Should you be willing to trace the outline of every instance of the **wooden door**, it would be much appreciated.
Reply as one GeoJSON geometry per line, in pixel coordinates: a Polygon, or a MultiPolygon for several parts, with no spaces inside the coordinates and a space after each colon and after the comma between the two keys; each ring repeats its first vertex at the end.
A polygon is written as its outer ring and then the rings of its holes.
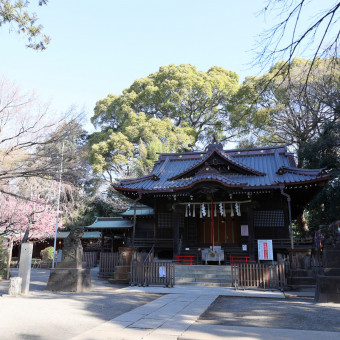
{"type": "MultiPolygon", "coordinates": [[[[240,227],[239,223],[238,216],[234,216],[233,218],[229,215],[225,216],[227,217],[217,216],[213,218],[214,222],[214,245],[218,246],[224,243],[239,243],[240,237],[240,227]]],[[[198,239],[199,243],[204,244],[212,244],[212,218],[210,217],[199,218],[198,239]]]]}

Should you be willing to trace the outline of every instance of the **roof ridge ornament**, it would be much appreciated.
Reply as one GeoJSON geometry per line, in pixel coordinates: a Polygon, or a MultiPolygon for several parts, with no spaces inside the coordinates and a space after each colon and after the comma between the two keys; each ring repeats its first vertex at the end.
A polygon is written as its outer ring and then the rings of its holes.
{"type": "Polygon", "coordinates": [[[222,143],[220,143],[218,142],[215,134],[213,135],[213,139],[212,143],[209,144],[206,149],[207,149],[209,153],[210,152],[215,149],[218,150],[223,151],[223,147],[222,143]]]}

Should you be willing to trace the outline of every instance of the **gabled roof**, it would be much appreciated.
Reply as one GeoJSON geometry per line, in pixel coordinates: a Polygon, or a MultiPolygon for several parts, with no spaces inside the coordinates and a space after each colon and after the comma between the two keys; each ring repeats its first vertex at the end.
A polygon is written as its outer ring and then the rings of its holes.
{"type": "Polygon", "coordinates": [[[104,229],[125,229],[132,228],[133,226],[131,221],[127,219],[123,219],[122,217],[97,217],[95,221],[92,225],[85,227],[87,229],[95,229],[99,230],[104,229]]]}
{"type": "Polygon", "coordinates": [[[201,160],[188,169],[185,170],[181,173],[169,179],[174,180],[182,178],[203,166],[212,158],[216,155],[226,162],[228,164],[234,168],[236,172],[241,174],[250,175],[264,176],[265,174],[254,169],[239,162],[231,157],[227,154],[220,150],[216,148],[211,148],[201,159],[201,160]]]}
{"type": "MultiPolygon", "coordinates": [[[[154,213],[154,212],[153,208],[151,208],[145,205],[141,204],[137,204],[136,207],[136,215],[137,217],[153,215],[154,213]]],[[[133,217],[134,215],[134,206],[131,206],[124,212],[120,214],[121,216],[126,217],[133,217]]]]}
{"type": "Polygon", "coordinates": [[[301,169],[296,167],[293,154],[287,152],[286,146],[270,147],[249,149],[223,150],[220,144],[215,144],[208,145],[208,150],[200,152],[176,153],[164,153],[159,155],[159,160],[156,162],[152,171],[149,175],[134,179],[122,180],[114,188],[119,191],[146,192],[150,193],[171,192],[190,188],[199,183],[206,182],[216,182],[223,186],[244,189],[255,189],[259,187],[278,187],[284,185],[290,185],[308,183],[320,181],[327,181],[330,175],[325,173],[325,169],[301,169]],[[226,171],[222,172],[210,161],[216,156],[221,162],[225,162],[225,166],[230,166],[231,172],[226,171]],[[205,165],[210,162],[210,167],[205,165]]]}
{"type": "MultiPolygon", "coordinates": [[[[101,238],[101,232],[84,232],[82,236],[82,239],[96,239],[101,238]]],[[[70,232],[57,232],[57,239],[64,239],[68,236],[70,232]]]]}

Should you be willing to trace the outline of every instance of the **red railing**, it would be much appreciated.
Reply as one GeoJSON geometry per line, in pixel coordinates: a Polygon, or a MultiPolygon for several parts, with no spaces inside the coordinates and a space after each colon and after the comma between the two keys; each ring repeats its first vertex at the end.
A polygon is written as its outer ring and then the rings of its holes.
{"type": "Polygon", "coordinates": [[[250,257],[248,256],[230,256],[230,261],[232,265],[235,263],[248,263],[250,259],[250,257]]]}
{"type": "Polygon", "coordinates": [[[177,255],[179,256],[175,256],[176,264],[183,265],[192,265],[194,264],[194,260],[195,256],[181,256],[177,255]]]}

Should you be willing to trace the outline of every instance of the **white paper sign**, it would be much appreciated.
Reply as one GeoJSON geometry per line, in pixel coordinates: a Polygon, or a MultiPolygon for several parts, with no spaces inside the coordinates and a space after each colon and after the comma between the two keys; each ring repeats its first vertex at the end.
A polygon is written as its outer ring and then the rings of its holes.
{"type": "Polygon", "coordinates": [[[258,240],[258,259],[261,260],[273,260],[273,253],[272,240],[258,240]]]}
{"type": "Polygon", "coordinates": [[[248,229],[248,225],[241,225],[241,236],[249,236],[248,229]]]}
{"type": "Polygon", "coordinates": [[[57,262],[61,262],[62,260],[62,250],[60,249],[61,250],[57,250],[57,262]]]}
{"type": "Polygon", "coordinates": [[[166,277],[166,267],[164,266],[160,266],[159,269],[159,277],[166,277]]]}
{"type": "Polygon", "coordinates": [[[242,244],[242,249],[243,251],[247,251],[247,244],[242,244]]]}

